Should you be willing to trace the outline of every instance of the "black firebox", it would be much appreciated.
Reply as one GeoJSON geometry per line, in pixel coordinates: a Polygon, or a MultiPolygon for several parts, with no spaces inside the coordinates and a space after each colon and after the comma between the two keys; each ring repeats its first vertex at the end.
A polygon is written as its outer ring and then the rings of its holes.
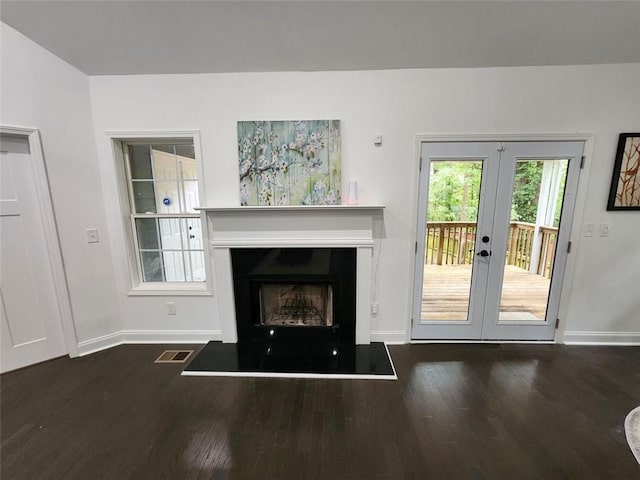
{"type": "Polygon", "coordinates": [[[356,289],[356,248],[234,248],[231,252],[238,341],[279,342],[324,342],[355,343],[356,289]]]}

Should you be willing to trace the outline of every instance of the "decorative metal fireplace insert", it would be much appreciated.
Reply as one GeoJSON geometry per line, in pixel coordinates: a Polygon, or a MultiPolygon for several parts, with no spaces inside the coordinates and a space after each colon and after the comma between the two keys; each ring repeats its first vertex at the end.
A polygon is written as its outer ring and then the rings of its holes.
{"type": "Polygon", "coordinates": [[[231,250],[238,341],[308,341],[355,342],[355,314],[356,250],[352,248],[236,248],[231,250]]]}

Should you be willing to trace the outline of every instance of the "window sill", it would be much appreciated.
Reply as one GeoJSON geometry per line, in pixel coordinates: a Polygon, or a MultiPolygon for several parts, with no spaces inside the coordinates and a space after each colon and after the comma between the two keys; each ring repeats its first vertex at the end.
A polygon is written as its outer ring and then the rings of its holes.
{"type": "Polygon", "coordinates": [[[213,294],[208,288],[206,283],[195,282],[193,283],[147,283],[141,284],[133,288],[128,292],[128,296],[212,296],[213,294]]]}

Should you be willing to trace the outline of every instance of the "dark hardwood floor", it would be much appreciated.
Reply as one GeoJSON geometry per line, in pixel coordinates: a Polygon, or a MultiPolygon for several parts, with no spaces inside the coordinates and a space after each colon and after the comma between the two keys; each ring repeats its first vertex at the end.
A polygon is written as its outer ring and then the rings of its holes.
{"type": "Polygon", "coordinates": [[[206,378],[180,376],[183,365],[152,363],[167,345],[122,346],[77,359],[62,358],[1,376],[1,480],[38,479],[505,479],[640,479],[640,469],[626,443],[622,424],[627,413],[640,404],[640,347],[587,347],[547,345],[413,345],[389,347],[398,373],[399,381],[206,378]]]}

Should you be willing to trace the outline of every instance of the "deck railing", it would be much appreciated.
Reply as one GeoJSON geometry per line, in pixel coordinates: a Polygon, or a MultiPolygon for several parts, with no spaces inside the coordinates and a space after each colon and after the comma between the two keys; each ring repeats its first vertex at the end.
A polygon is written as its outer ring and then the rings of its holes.
{"type": "MultiPolygon", "coordinates": [[[[551,277],[558,228],[542,226],[538,229],[538,241],[536,241],[535,234],[536,229],[534,224],[522,222],[511,222],[506,257],[506,264],[520,267],[547,278],[551,277]]],[[[472,264],[475,254],[474,249],[476,237],[476,222],[428,222],[425,253],[425,264],[451,265],[472,264]]]]}

